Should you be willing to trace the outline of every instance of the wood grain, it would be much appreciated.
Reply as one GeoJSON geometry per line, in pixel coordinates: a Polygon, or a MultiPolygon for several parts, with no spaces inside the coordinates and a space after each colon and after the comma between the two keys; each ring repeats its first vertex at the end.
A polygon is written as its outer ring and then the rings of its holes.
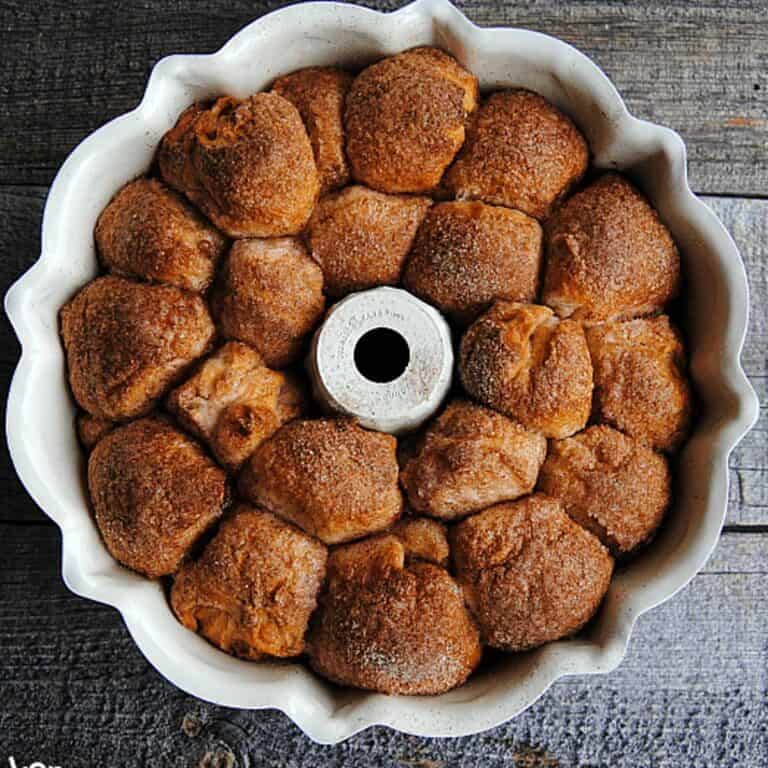
{"type": "Polygon", "coordinates": [[[28,761],[43,759],[71,768],[117,765],[124,767],[198,766],[205,753],[234,754],[237,767],[360,766],[398,766],[414,768],[556,766],[657,768],[695,766],[765,766],[768,753],[768,647],[765,630],[768,614],[764,597],[768,579],[768,537],[754,534],[725,534],[707,568],[677,598],[640,618],[624,664],[608,676],[560,680],[535,706],[514,721],[479,736],[453,740],[424,740],[375,727],[335,748],[313,745],[283,715],[273,712],[237,712],[198,702],[165,682],[140,656],[114,610],[69,595],[59,578],[59,534],[53,527],[1,526],[6,555],[0,563],[0,667],[2,699],[0,706],[0,766],[7,753],[28,761]]]}
{"type": "MultiPolygon", "coordinates": [[[[531,3],[473,0],[457,3],[478,25],[518,25],[559,36],[587,53],[609,74],[635,114],[670,126],[681,132],[689,147],[693,188],[702,193],[762,196],[768,194],[764,171],[768,140],[768,29],[765,0],[741,0],[737,3],[654,0],[638,4],[601,0],[559,2],[547,0],[531,3]]],[[[139,103],[152,64],[167,54],[214,51],[247,22],[285,3],[247,0],[218,0],[197,5],[178,0],[127,1],[95,0],[91,2],[4,0],[0,4],[0,43],[5,67],[0,87],[0,183],[48,184],[67,153],[93,129],[139,103]]],[[[392,9],[404,3],[394,1],[363,3],[381,9],[392,9]]]]}
{"type": "MultiPolygon", "coordinates": [[[[732,233],[741,250],[747,268],[751,291],[751,309],[750,330],[742,357],[745,369],[757,391],[763,407],[758,425],[737,448],[731,459],[731,478],[730,505],[727,521],[728,525],[768,525],[768,453],[765,448],[768,437],[768,368],[765,351],[768,344],[768,316],[764,308],[768,302],[768,200],[748,200],[720,197],[707,197],[707,201],[732,233]]],[[[0,252],[6,255],[0,264],[0,287],[4,292],[13,280],[37,258],[39,250],[39,221],[47,189],[43,187],[0,187],[0,252]]],[[[42,521],[46,519],[27,496],[16,479],[3,444],[0,455],[0,482],[6,491],[6,503],[0,514],[0,520],[17,521],[42,521]]],[[[0,385],[5,394],[18,356],[18,346],[7,321],[0,325],[0,385]]]]}

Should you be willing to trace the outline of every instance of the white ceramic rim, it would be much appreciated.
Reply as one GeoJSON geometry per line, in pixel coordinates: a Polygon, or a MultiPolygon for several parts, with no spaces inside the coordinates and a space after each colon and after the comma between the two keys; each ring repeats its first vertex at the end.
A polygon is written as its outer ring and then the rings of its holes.
{"type": "Polygon", "coordinates": [[[252,22],[213,55],[168,56],[154,67],[143,99],[136,109],[109,122],[85,139],[69,156],[53,182],[43,214],[41,258],[8,290],[4,306],[23,348],[8,396],[6,426],[9,449],[18,474],[35,502],[62,528],[63,578],[72,592],[117,607],[142,654],[174,685],[200,698],[231,707],[280,709],[315,741],[332,744],[376,723],[423,736],[461,736],[494,727],[526,709],[562,675],[606,672],[617,666],[625,652],[633,624],[640,614],[675,594],[701,569],[717,542],[727,508],[729,453],[757,419],[758,402],[738,360],[747,328],[748,292],[745,270],[733,240],[711,210],[693,195],[687,181],[684,143],[674,131],[633,117],[604,73],[584,55],[560,40],[524,29],[476,27],[446,0],[420,0],[389,14],[340,3],[310,3],[283,8],[252,22]],[[296,33],[298,55],[313,48],[313,30],[332,25],[369,37],[384,54],[425,42],[438,42],[459,56],[505,50],[534,61],[544,56],[549,63],[550,87],[575,99],[590,96],[590,107],[598,111],[589,140],[602,148],[594,163],[601,167],[640,168],[646,193],[682,227],[692,230],[697,245],[715,254],[712,286],[720,293],[725,318],[708,361],[692,359],[692,373],[705,397],[722,404],[712,419],[706,418],[681,459],[681,484],[700,473],[705,459],[708,486],[679,525],[675,521],[652,559],[639,559],[629,575],[615,578],[600,619],[586,635],[512,657],[501,668],[441,697],[391,697],[332,688],[297,664],[254,665],[229,658],[173,622],[160,587],[124,570],[107,556],[85,504],[82,488],[71,489],[71,478],[45,459],[47,442],[57,450],[77,450],[71,426],[72,410],[52,408],[46,424],[36,412],[47,407],[36,395],[47,391],[54,401],[64,365],[55,317],[62,302],[58,287],[65,261],[72,199],[87,180],[88,162],[104,144],[134,146],[140,136],[155,136],[172,118],[157,106],[186,84],[190,96],[197,76],[215,84],[240,57],[259,49],[274,34],[296,33]],[[43,443],[37,431],[49,430],[43,443]],[[712,360],[717,359],[716,375],[712,377],[712,360]]]}

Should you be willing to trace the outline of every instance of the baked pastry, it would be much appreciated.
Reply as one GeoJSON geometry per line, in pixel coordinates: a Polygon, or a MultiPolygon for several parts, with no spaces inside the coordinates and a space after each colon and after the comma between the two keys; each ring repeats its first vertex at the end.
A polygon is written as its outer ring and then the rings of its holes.
{"type": "Polygon", "coordinates": [[[542,306],[509,302],[497,302],[468,329],[461,341],[459,356],[459,374],[465,390],[480,402],[551,438],[563,438],[583,428],[590,415],[593,387],[591,362],[583,328],[574,321],[558,321],[551,310],[542,306]]]}
{"type": "Polygon", "coordinates": [[[241,342],[228,342],[203,362],[193,376],[171,392],[167,399],[168,410],[176,416],[182,426],[209,444],[216,459],[227,469],[236,470],[258,446],[284,423],[300,415],[305,401],[305,395],[297,379],[291,374],[274,371],[265,366],[259,353],[241,342]]]}
{"type": "Polygon", "coordinates": [[[268,366],[279,368],[286,366],[301,356],[307,336],[321,319],[324,310],[323,279],[320,267],[310,258],[300,240],[293,238],[239,240],[234,243],[224,264],[211,297],[211,309],[220,332],[226,338],[239,340],[252,346],[260,353],[268,366]]]}
{"type": "Polygon", "coordinates": [[[298,234],[305,226],[319,193],[319,182],[311,145],[298,111],[289,101],[276,94],[257,93],[241,101],[231,97],[223,97],[211,104],[195,104],[183,113],[174,127],[163,138],[158,153],[160,171],[166,182],[186,195],[221,230],[231,237],[272,237],[298,234]]]}
{"type": "Polygon", "coordinates": [[[595,387],[594,413],[595,419],[613,426],[658,450],[675,451],[686,438],[691,418],[692,396],[685,373],[686,359],[682,338],[666,315],[653,318],[597,325],[586,332],[593,364],[595,387]]]}
{"type": "Polygon", "coordinates": [[[199,559],[184,566],[175,578],[170,597],[173,611],[184,626],[199,633],[222,650],[247,659],[258,660],[266,656],[287,657],[299,655],[304,649],[304,637],[324,578],[327,551],[321,543],[269,513],[240,504],[231,516],[223,521],[216,535],[208,544],[199,559]]]}
{"type": "Polygon", "coordinates": [[[616,556],[629,554],[649,540],[658,527],[671,501],[671,478],[668,465],[664,457],[633,439],[608,426],[593,426],[565,440],[552,441],[539,480],[539,488],[550,496],[558,498],[571,518],[597,536],[616,556]]]}
{"type": "Polygon", "coordinates": [[[391,528],[390,533],[395,536],[402,542],[405,553],[406,563],[415,560],[422,560],[442,566],[447,566],[450,554],[446,528],[441,522],[425,517],[403,517],[391,528]]]}
{"type": "Polygon", "coordinates": [[[599,180],[572,196],[545,224],[546,263],[543,303],[555,309],[559,315],[590,322],[639,316],[659,310],[677,293],[680,274],[679,254],[669,232],[645,198],[625,179],[614,173],[606,173],[599,180]]]}
{"type": "Polygon", "coordinates": [[[404,195],[389,195],[356,185],[321,199],[315,208],[307,228],[306,237],[312,256],[322,268],[326,294],[335,297],[381,285],[393,285],[399,282],[402,268],[420,224],[431,203],[430,198],[404,195]]]}
{"type": "Polygon", "coordinates": [[[167,283],[193,291],[205,291],[211,283],[217,264],[225,249],[226,239],[180,195],[156,179],[140,178],[122,187],[99,216],[94,233],[99,259],[106,269],[115,274],[156,282],[167,283]]]}
{"type": "Polygon", "coordinates": [[[403,283],[407,289],[460,322],[471,322],[497,298],[529,302],[536,298],[541,259],[541,228],[537,221],[517,211],[476,202],[445,202],[436,205],[428,212],[419,230],[404,272],[403,283]]]}
{"type": "Polygon", "coordinates": [[[396,439],[390,435],[366,430],[347,419],[292,420],[259,447],[244,467],[240,480],[240,491],[246,499],[298,525],[327,544],[343,542],[385,529],[398,518],[402,510],[402,498],[398,485],[398,469],[396,457],[396,439]]]}
{"type": "Polygon", "coordinates": [[[406,492],[410,507],[418,512],[449,520],[464,516],[501,501],[511,500],[531,492],[534,488],[540,467],[546,456],[548,442],[542,435],[528,430],[500,413],[467,401],[459,400],[451,402],[443,413],[427,428],[419,450],[406,463],[401,473],[401,482],[406,492]]]}
{"type": "Polygon", "coordinates": [[[90,451],[102,437],[118,425],[112,421],[91,416],[88,412],[78,412],[76,419],[76,427],[78,438],[86,451],[90,451]]]}
{"type": "Polygon", "coordinates": [[[479,624],[484,643],[506,651],[522,651],[575,633],[593,616],[607,591],[612,574],[613,559],[595,536],[572,521],[557,500],[538,494],[514,502],[497,505],[464,520],[450,531],[451,549],[458,581],[462,585],[465,597],[479,624]]]}
{"type": "Polygon", "coordinates": [[[329,556],[327,584],[310,627],[308,649],[312,666],[320,674],[337,683],[393,694],[418,695],[442,693],[462,683],[479,663],[481,651],[477,630],[466,609],[459,588],[445,569],[427,562],[405,563],[405,547],[397,537],[385,535],[337,548],[329,556]]]}
{"type": "Polygon", "coordinates": [[[354,76],[336,67],[308,67],[278,78],[272,86],[272,92],[288,100],[297,108],[307,131],[314,154],[320,185],[320,193],[324,194],[345,185],[349,180],[349,170],[344,147],[343,111],[346,95],[354,76]]]}
{"type": "Polygon", "coordinates": [[[201,537],[223,513],[229,500],[226,476],[206,455],[199,444],[166,422],[156,418],[144,418],[115,429],[101,439],[90,454],[88,465],[88,486],[96,522],[108,550],[119,562],[151,578],[174,573],[201,537]]]}
{"type": "Polygon", "coordinates": [[[62,308],[60,314],[61,332],[66,352],[70,384],[75,398],[81,407],[95,417],[108,420],[122,420],[146,414],[184,372],[189,364],[209,350],[215,331],[206,304],[198,295],[170,286],[144,284],[113,276],[104,276],[91,281],[62,308]]]}
{"type": "Polygon", "coordinates": [[[466,118],[476,107],[478,92],[477,79],[450,56],[434,48],[420,47],[386,58],[368,67],[355,78],[348,93],[345,107],[346,147],[353,176],[357,181],[384,192],[426,192],[434,188],[464,141],[466,118]]]}
{"type": "Polygon", "coordinates": [[[584,174],[588,161],[588,149],[586,141],[570,119],[541,96],[528,90],[517,89],[493,93],[478,109],[468,127],[466,141],[454,164],[445,175],[444,186],[456,197],[462,199],[476,199],[517,209],[538,219],[546,219],[554,206],[584,174]]]}

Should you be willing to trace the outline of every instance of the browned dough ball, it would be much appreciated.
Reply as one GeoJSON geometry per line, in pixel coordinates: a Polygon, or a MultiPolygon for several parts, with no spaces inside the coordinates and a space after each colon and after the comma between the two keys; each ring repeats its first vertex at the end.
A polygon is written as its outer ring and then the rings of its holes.
{"type": "Polygon", "coordinates": [[[425,517],[403,517],[388,531],[402,542],[405,552],[406,561],[417,560],[422,560],[443,566],[447,566],[450,554],[446,528],[441,522],[425,517]]]}
{"type": "Polygon", "coordinates": [[[405,465],[401,474],[401,482],[406,491],[409,504],[416,511],[444,519],[454,519],[477,511],[498,502],[515,499],[532,491],[547,450],[547,441],[542,435],[528,430],[500,413],[466,401],[453,401],[427,429],[418,451],[405,465]]]}
{"type": "Polygon", "coordinates": [[[291,102],[298,110],[306,128],[314,154],[320,182],[320,193],[324,194],[348,183],[350,174],[344,148],[345,138],[343,123],[344,102],[353,77],[349,72],[333,67],[309,67],[277,78],[271,90],[291,102]]]}
{"type": "Polygon", "coordinates": [[[305,401],[305,393],[294,375],[271,370],[266,367],[259,353],[241,342],[229,342],[204,361],[192,377],[170,393],[167,399],[167,407],[185,428],[207,442],[218,461],[228,469],[235,470],[251,455],[261,442],[272,434],[284,423],[300,415],[305,401]]]}
{"type": "Polygon", "coordinates": [[[671,235],[647,200],[630,184],[617,174],[608,173],[567,201],[545,224],[546,263],[543,302],[556,310],[559,315],[590,322],[643,315],[659,310],[677,293],[680,275],[679,255],[671,235]]]}
{"type": "Polygon", "coordinates": [[[291,103],[277,94],[257,93],[241,101],[230,97],[222,97],[212,104],[195,104],[182,113],[176,125],[163,138],[158,153],[160,171],[166,182],[183,193],[194,203],[224,232],[232,237],[270,237],[298,234],[305,226],[319,193],[319,182],[311,145],[298,111],[291,103]]]}
{"type": "Polygon", "coordinates": [[[616,556],[628,554],[649,540],[655,532],[670,504],[671,492],[671,475],[665,458],[618,431],[606,426],[593,426],[570,438],[551,442],[548,455],[539,479],[539,488],[549,495],[560,499],[566,511],[575,521],[595,534],[616,556]]]}
{"type": "Polygon", "coordinates": [[[88,466],[88,486],[97,524],[108,550],[121,563],[151,578],[174,573],[204,532],[221,516],[229,500],[226,476],[206,455],[199,444],[167,423],[156,418],[144,418],[113,430],[99,441],[90,455],[88,466]]]}
{"type": "Polygon", "coordinates": [[[112,199],[99,216],[94,233],[100,261],[111,273],[157,282],[167,283],[193,291],[205,291],[211,283],[217,264],[225,249],[226,239],[179,194],[156,179],[139,178],[123,187],[112,199]]]}
{"type": "Polygon", "coordinates": [[[76,427],[78,438],[86,451],[90,451],[98,442],[107,433],[117,426],[115,422],[108,420],[95,417],[86,412],[79,412],[76,418],[76,427]]]}
{"type": "Polygon", "coordinates": [[[399,282],[402,268],[420,224],[431,203],[430,198],[401,195],[388,195],[360,186],[350,186],[339,192],[321,199],[313,212],[306,234],[308,246],[314,259],[322,267],[326,294],[335,297],[381,285],[394,285],[399,282]]]}
{"type": "Polygon", "coordinates": [[[465,597],[479,624],[483,639],[488,645],[507,651],[522,651],[575,633],[593,616],[609,587],[613,566],[613,559],[597,538],[571,520],[557,500],[538,494],[514,502],[497,505],[464,520],[451,530],[451,549],[458,580],[463,588],[465,597]]]}
{"type": "Polygon", "coordinates": [[[234,243],[224,264],[211,296],[211,308],[221,334],[226,338],[239,340],[252,346],[261,354],[267,366],[281,368],[298,359],[303,353],[307,336],[320,321],[324,310],[323,279],[320,267],[310,258],[300,240],[293,238],[239,240],[234,243]]]}
{"type": "Polygon", "coordinates": [[[327,553],[321,543],[269,513],[240,504],[231,517],[223,521],[216,535],[206,547],[199,559],[184,566],[176,576],[171,593],[171,605],[179,621],[186,627],[197,632],[224,651],[247,659],[258,660],[266,656],[291,657],[303,652],[305,635],[324,577],[327,553]]]}
{"type": "Polygon", "coordinates": [[[67,356],[70,386],[79,405],[95,417],[108,420],[122,420],[146,414],[184,372],[192,361],[206,353],[216,332],[205,302],[197,295],[171,286],[142,284],[119,277],[105,276],[88,283],[61,309],[60,316],[62,337],[67,356]]]}
{"type": "Polygon", "coordinates": [[[691,421],[692,397],[686,374],[686,356],[681,336],[665,315],[653,318],[598,325],[586,331],[594,369],[595,389],[595,419],[615,427],[658,450],[675,451],[687,437],[691,421]]]}
{"type": "Polygon", "coordinates": [[[467,139],[453,166],[447,172],[443,185],[459,199],[476,199],[517,209],[538,219],[546,218],[553,207],[583,175],[587,167],[589,153],[586,141],[571,120],[538,94],[525,90],[511,90],[494,93],[479,107],[468,127],[467,139]]]}
{"type": "Polygon", "coordinates": [[[558,321],[550,309],[542,306],[507,302],[498,302],[468,329],[461,341],[459,357],[459,370],[461,381],[467,392],[482,403],[515,419],[528,428],[542,432],[546,437],[563,438],[583,428],[590,415],[593,387],[591,362],[583,328],[574,321],[558,321]]]}
{"type": "Polygon", "coordinates": [[[476,108],[478,89],[477,79],[450,56],[436,49],[423,47],[410,50],[384,59],[366,68],[353,82],[347,96],[345,114],[347,137],[347,154],[355,180],[384,192],[427,192],[435,187],[464,141],[466,117],[476,108]]]}
{"type": "Polygon", "coordinates": [[[396,456],[396,439],[390,435],[366,430],[350,420],[342,419],[295,420],[285,425],[259,447],[244,467],[240,480],[240,489],[246,499],[298,525],[327,544],[343,542],[385,529],[398,518],[402,510],[402,498],[398,485],[398,468],[396,456]]]}
{"type": "Polygon", "coordinates": [[[481,651],[477,630],[465,607],[460,590],[446,570],[428,562],[405,563],[405,547],[396,537],[384,535],[338,548],[329,557],[327,584],[310,627],[308,649],[312,666],[320,674],[337,683],[391,694],[425,695],[442,693],[464,682],[480,661],[481,651]]]}
{"type": "Polygon", "coordinates": [[[418,232],[403,275],[403,284],[410,291],[460,322],[470,322],[496,299],[532,301],[536,298],[541,258],[542,232],[538,222],[520,212],[476,202],[446,202],[434,206],[427,214],[418,232]]]}

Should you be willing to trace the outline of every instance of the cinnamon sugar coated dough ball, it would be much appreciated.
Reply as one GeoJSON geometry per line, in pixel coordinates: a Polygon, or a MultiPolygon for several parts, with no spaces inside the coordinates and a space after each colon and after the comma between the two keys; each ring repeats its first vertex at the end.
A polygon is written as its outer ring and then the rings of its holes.
{"type": "Polygon", "coordinates": [[[205,303],[198,295],[170,286],[141,284],[120,277],[106,276],[90,281],[60,311],[61,332],[67,357],[70,386],[79,405],[95,417],[110,420],[122,420],[145,414],[185,371],[189,364],[208,350],[216,332],[205,303]]]}
{"type": "Polygon", "coordinates": [[[140,178],[123,187],[112,199],[100,215],[95,228],[95,239],[100,261],[111,272],[124,276],[171,284],[193,291],[205,291],[212,280],[216,266],[225,249],[226,239],[182,197],[156,179],[140,178]]]}
{"type": "Polygon", "coordinates": [[[479,107],[468,128],[466,141],[456,161],[446,174],[444,186],[459,199],[476,199],[517,209],[537,219],[546,219],[554,205],[583,175],[587,167],[589,151],[586,142],[571,120],[538,94],[525,90],[511,90],[494,93],[479,107]]]}
{"type": "Polygon", "coordinates": [[[225,338],[240,340],[255,348],[269,367],[284,367],[300,357],[304,349],[306,338],[319,322],[324,310],[323,279],[320,267],[310,258],[300,240],[293,238],[239,240],[234,243],[224,264],[211,297],[211,309],[220,332],[225,338]]]}
{"type": "Polygon", "coordinates": [[[306,224],[319,192],[319,181],[310,141],[298,111],[290,102],[276,94],[257,93],[241,101],[228,96],[220,98],[212,104],[193,105],[181,115],[175,127],[165,135],[158,151],[159,168],[166,182],[186,195],[220,229],[231,237],[270,237],[298,234],[306,224]]]}
{"type": "Polygon", "coordinates": [[[670,503],[671,493],[671,478],[668,465],[664,457],[618,431],[606,426],[594,426],[570,438],[551,442],[548,455],[539,480],[539,489],[561,501],[567,513],[578,523],[592,532],[616,555],[626,555],[647,541],[657,529],[670,503]]]}
{"type": "Polygon", "coordinates": [[[590,415],[593,384],[591,362],[583,328],[574,321],[559,321],[548,307],[507,302],[497,302],[467,330],[461,341],[459,356],[459,374],[465,390],[480,402],[551,438],[564,438],[583,428],[590,415]]]}
{"type": "Polygon", "coordinates": [[[653,318],[598,325],[587,330],[587,338],[593,362],[595,383],[595,418],[615,427],[658,450],[675,451],[686,438],[691,421],[692,395],[686,375],[686,358],[681,336],[665,315],[653,318]]]}
{"type": "Polygon", "coordinates": [[[298,525],[327,544],[343,542],[386,528],[398,518],[402,510],[402,498],[398,485],[398,467],[396,457],[396,439],[390,435],[366,430],[350,420],[342,419],[295,420],[285,425],[259,447],[244,467],[240,480],[240,489],[246,499],[298,525]]]}
{"type": "Polygon", "coordinates": [[[390,532],[402,542],[404,548],[406,560],[422,560],[443,566],[447,566],[450,553],[449,548],[446,529],[444,525],[433,519],[422,517],[404,517],[393,526],[390,532]]]}
{"type": "Polygon", "coordinates": [[[445,569],[426,562],[405,563],[405,547],[396,537],[384,535],[338,548],[329,555],[327,586],[320,599],[318,610],[311,623],[308,644],[311,664],[318,673],[336,683],[392,694],[423,695],[442,693],[462,683],[479,663],[481,651],[477,630],[466,609],[459,588],[445,569]]]}
{"type": "Polygon", "coordinates": [[[541,227],[535,220],[517,211],[475,202],[447,202],[435,205],[427,214],[419,230],[404,272],[403,283],[408,290],[460,321],[470,321],[489,306],[494,299],[533,301],[536,297],[542,245],[541,227]]]}
{"type": "Polygon", "coordinates": [[[346,94],[353,79],[352,75],[344,70],[332,67],[309,67],[278,78],[273,85],[272,92],[288,100],[297,108],[307,131],[313,150],[319,178],[321,195],[343,186],[349,181],[349,170],[344,148],[343,110],[346,94]]]}
{"type": "Polygon", "coordinates": [[[300,415],[306,396],[294,375],[271,370],[255,350],[239,342],[229,342],[203,362],[194,375],[168,395],[167,406],[183,427],[208,443],[216,459],[228,469],[236,470],[261,443],[284,423],[300,415]]]}
{"type": "Polygon", "coordinates": [[[384,192],[427,192],[436,186],[464,141],[466,117],[476,108],[478,90],[477,79],[450,56],[434,48],[416,48],[384,59],[368,67],[354,79],[347,96],[345,114],[347,137],[347,154],[355,180],[384,192]]]}
{"type": "Polygon", "coordinates": [[[326,294],[336,297],[381,285],[394,285],[399,282],[403,265],[410,249],[417,230],[431,203],[430,198],[401,195],[388,195],[360,186],[350,186],[339,192],[322,198],[317,205],[310,220],[306,235],[308,246],[314,259],[322,267],[326,294]]]}
{"type": "Polygon", "coordinates": [[[86,451],[90,451],[104,435],[117,426],[115,422],[109,420],[97,418],[92,416],[86,412],[81,412],[77,415],[76,422],[76,427],[78,438],[86,451]]]}
{"type": "Polygon", "coordinates": [[[287,657],[299,655],[304,649],[304,638],[324,577],[327,554],[325,547],[314,539],[269,513],[240,504],[232,516],[223,521],[216,535],[208,544],[199,559],[184,566],[175,579],[171,593],[171,605],[180,622],[189,629],[196,631],[222,650],[247,659],[258,660],[266,656],[287,657]]]}
{"type": "Polygon", "coordinates": [[[99,441],[91,453],[88,464],[88,487],[97,525],[108,550],[121,563],[151,578],[174,573],[201,536],[221,516],[229,500],[226,476],[206,455],[199,444],[166,422],[155,418],[144,418],[113,430],[99,441]]]}
{"type": "Polygon", "coordinates": [[[488,645],[507,651],[523,651],[575,633],[593,616],[608,589],[614,561],[598,539],[570,519],[557,500],[538,494],[514,502],[497,505],[466,519],[451,530],[451,549],[458,580],[463,588],[465,597],[480,626],[481,636],[488,645]]]}
{"type": "Polygon", "coordinates": [[[482,509],[500,501],[511,500],[531,492],[534,488],[540,467],[546,455],[547,441],[542,435],[530,431],[503,415],[467,401],[453,401],[426,431],[420,449],[405,465],[401,475],[401,482],[406,491],[409,504],[415,511],[445,519],[454,519],[482,509]]]}
{"type": "Polygon", "coordinates": [[[609,320],[648,314],[661,308],[677,293],[680,276],[679,254],[669,232],[645,198],[629,183],[617,174],[608,173],[567,201],[545,224],[546,263],[543,302],[555,309],[560,316],[589,321],[609,320]]]}

